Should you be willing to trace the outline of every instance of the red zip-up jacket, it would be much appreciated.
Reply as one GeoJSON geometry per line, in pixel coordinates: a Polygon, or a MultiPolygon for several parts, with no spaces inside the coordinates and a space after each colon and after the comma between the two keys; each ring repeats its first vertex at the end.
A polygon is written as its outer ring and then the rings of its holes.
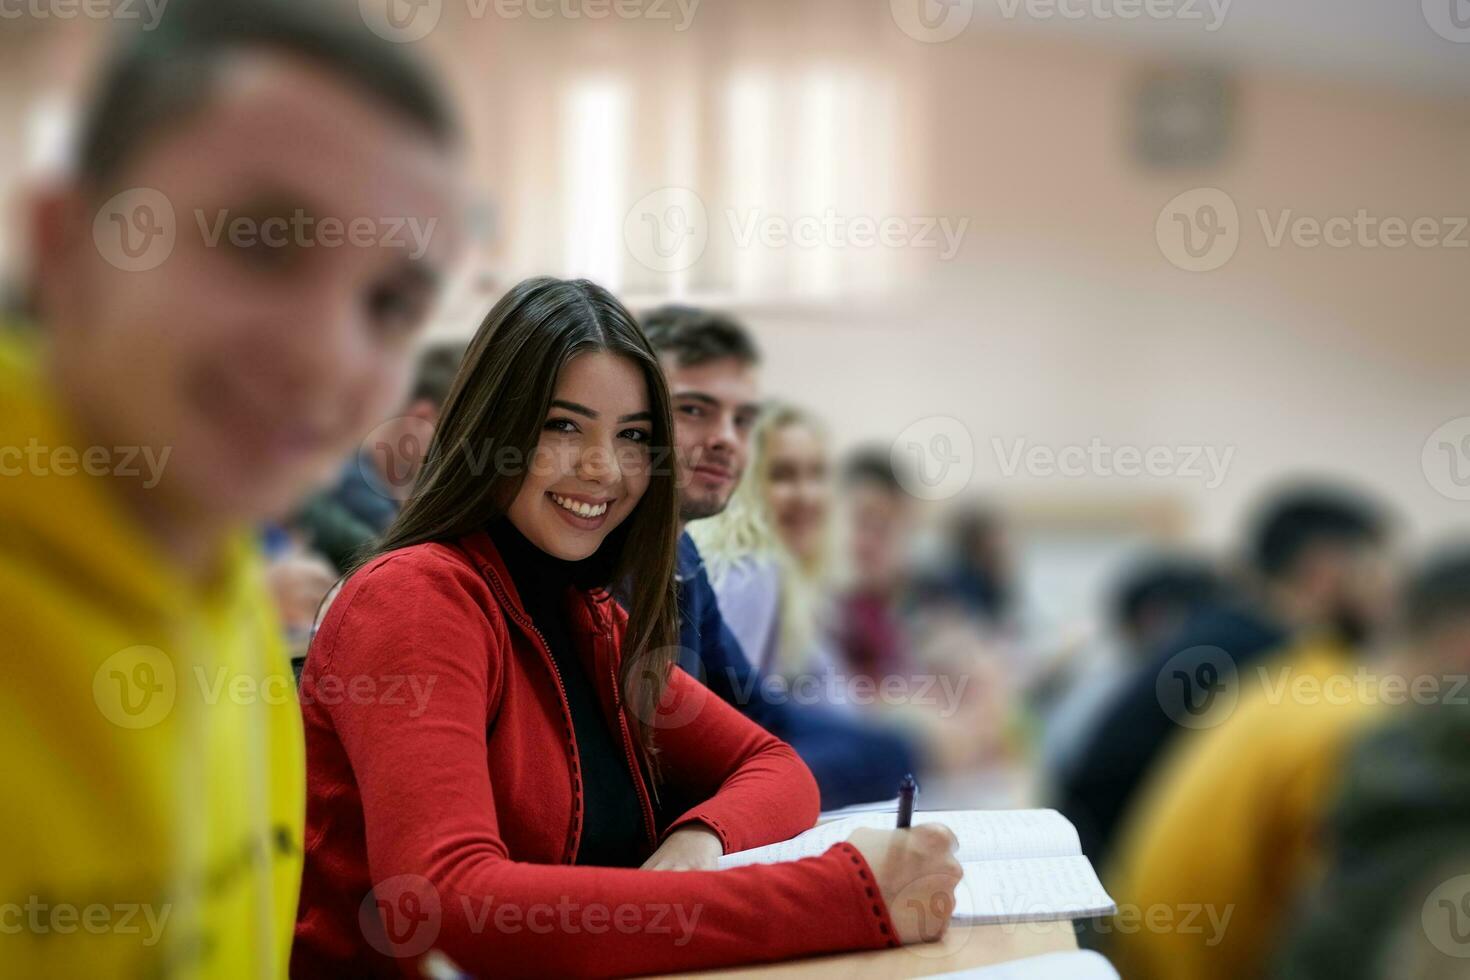
{"type": "MultiPolygon", "coordinates": [[[[420,958],[436,948],[474,976],[607,976],[696,969],[898,944],[871,869],[848,843],[801,862],[705,873],[574,866],[583,815],[579,763],[569,708],[552,655],[536,631],[488,534],[477,533],[450,544],[418,545],[382,556],[351,577],[333,603],[312,645],[300,687],[306,730],[308,793],[305,871],[291,967],[296,977],[418,975],[420,958]]],[[[816,783],[794,752],[676,668],[656,721],[663,796],[702,801],[660,827],[616,679],[627,614],[604,592],[568,595],[568,634],[601,695],[605,715],[624,747],[645,818],[645,858],[671,830],[696,821],[715,831],[727,853],[784,839],[812,826],[819,810],[816,783]]]]}

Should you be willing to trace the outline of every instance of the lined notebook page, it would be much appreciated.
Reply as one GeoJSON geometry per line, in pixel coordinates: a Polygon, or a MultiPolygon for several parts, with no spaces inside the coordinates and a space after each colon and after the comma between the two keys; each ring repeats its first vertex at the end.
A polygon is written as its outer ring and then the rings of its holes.
{"type": "Polygon", "coordinates": [[[1085,856],[961,862],[965,874],[956,889],[956,905],[951,917],[957,924],[991,924],[1064,919],[1110,914],[1116,908],[1085,856]]]}
{"type": "MultiPolygon", "coordinates": [[[[959,842],[957,857],[961,862],[1013,857],[1045,857],[1081,854],[1080,843],[1076,831],[1065,817],[1053,810],[927,811],[914,814],[913,824],[940,823],[952,829],[959,842]]],[[[829,847],[844,840],[859,828],[893,829],[893,813],[862,813],[827,822],[788,840],[723,856],[719,866],[724,868],[756,863],[775,863],[819,855],[829,847]]]]}

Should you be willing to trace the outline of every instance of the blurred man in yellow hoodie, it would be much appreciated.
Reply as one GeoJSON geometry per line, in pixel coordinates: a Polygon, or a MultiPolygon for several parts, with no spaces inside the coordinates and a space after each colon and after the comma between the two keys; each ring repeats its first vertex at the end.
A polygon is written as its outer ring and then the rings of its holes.
{"type": "Polygon", "coordinates": [[[1379,689],[1383,668],[1361,660],[1361,648],[1390,613],[1392,589],[1386,554],[1367,542],[1338,571],[1351,577],[1343,594],[1353,597],[1353,608],[1340,629],[1321,629],[1301,636],[1281,652],[1234,673],[1229,664],[1217,665],[1229,680],[1218,687],[1212,709],[1190,722],[1194,730],[1174,746],[1130,813],[1118,852],[1105,874],[1110,892],[1126,913],[1098,926],[1104,946],[1122,975],[1133,980],[1233,980],[1264,975],[1293,900],[1318,863],[1318,835],[1335,790],[1340,763],[1353,738],[1371,721],[1384,698],[1379,689]]]}
{"type": "Polygon", "coordinates": [[[0,616],[8,654],[0,698],[0,753],[10,777],[0,808],[0,971],[16,977],[273,977],[285,974],[303,849],[303,752],[295,694],[248,527],[287,510],[404,398],[415,337],[455,249],[453,121],[430,83],[386,38],[317,5],[255,0],[175,0],[157,24],[122,43],[104,71],[82,125],[73,170],[37,195],[28,210],[27,321],[0,328],[0,616]]]}

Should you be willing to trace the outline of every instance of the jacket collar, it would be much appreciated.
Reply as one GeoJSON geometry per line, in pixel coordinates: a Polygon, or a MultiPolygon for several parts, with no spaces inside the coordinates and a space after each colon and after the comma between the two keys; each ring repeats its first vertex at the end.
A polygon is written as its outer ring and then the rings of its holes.
{"type": "MultiPolygon", "coordinates": [[[[610,671],[615,678],[620,658],[618,649],[612,641],[612,597],[606,590],[584,591],[572,589],[575,599],[567,605],[573,618],[568,626],[586,665],[594,678],[605,676],[610,671]]],[[[499,550],[488,533],[478,531],[459,539],[457,545],[491,586],[505,606],[506,617],[528,637],[539,643],[545,642],[536,629],[499,550]]],[[[621,705],[621,693],[614,684],[614,704],[621,705]]],[[[603,685],[599,683],[596,688],[603,691],[603,685]]]]}

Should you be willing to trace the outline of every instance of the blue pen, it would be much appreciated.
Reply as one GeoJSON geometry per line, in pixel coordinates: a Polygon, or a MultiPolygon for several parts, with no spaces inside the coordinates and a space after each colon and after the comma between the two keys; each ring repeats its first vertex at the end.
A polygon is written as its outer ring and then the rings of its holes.
{"type": "Polygon", "coordinates": [[[906,829],[910,827],[918,788],[913,774],[906,774],[900,782],[899,791],[899,802],[897,818],[897,829],[906,829]]]}

